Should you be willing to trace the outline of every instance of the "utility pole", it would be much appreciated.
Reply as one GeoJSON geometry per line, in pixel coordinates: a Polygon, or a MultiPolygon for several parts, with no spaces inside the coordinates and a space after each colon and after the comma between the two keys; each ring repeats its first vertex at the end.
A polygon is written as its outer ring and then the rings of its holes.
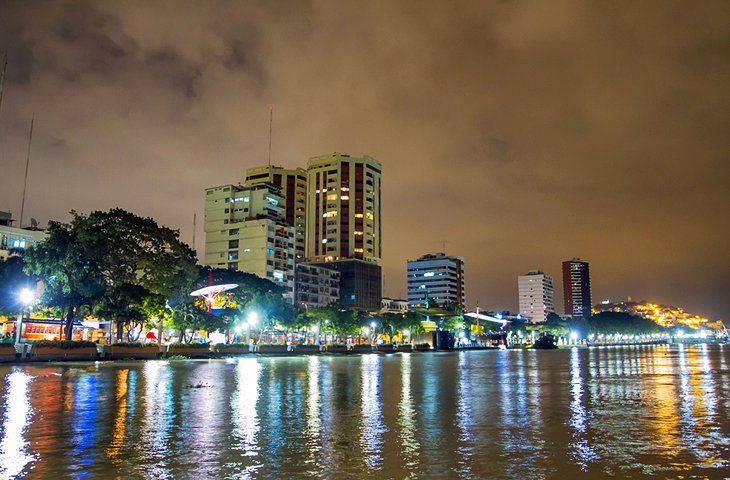
{"type": "Polygon", "coordinates": [[[24,208],[26,193],[28,175],[30,155],[32,138],[34,121],[34,113],[31,120],[29,136],[27,154],[25,173],[24,179],[23,194],[22,198],[20,218],[18,228],[22,228],[23,219],[24,213],[24,208]]]}

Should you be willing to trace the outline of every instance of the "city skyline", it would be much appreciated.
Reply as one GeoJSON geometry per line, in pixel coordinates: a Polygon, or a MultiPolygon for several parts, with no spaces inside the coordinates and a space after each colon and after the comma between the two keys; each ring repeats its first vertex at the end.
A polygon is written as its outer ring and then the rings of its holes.
{"type": "Polygon", "coordinates": [[[197,248],[201,259],[203,243],[201,190],[244,180],[246,169],[267,163],[269,105],[274,104],[272,163],[295,169],[312,156],[336,151],[372,156],[383,162],[383,296],[406,297],[405,260],[446,248],[446,254],[464,256],[469,266],[466,305],[517,311],[516,276],[536,267],[559,279],[560,261],[577,256],[591,261],[594,302],[631,297],[678,305],[710,317],[723,318],[730,307],[727,238],[722,205],[730,201],[721,179],[727,177],[728,98],[724,88],[728,72],[723,50],[728,38],[727,3],[636,5],[618,15],[601,15],[606,6],[563,3],[550,6],[466,3],[450,10],[435,3],[416,10],[401,4],[377,9],[342,5],[222,6],[215,11],[189,5],[159,30],[151,19],[164,17],[161,5],[15,4],[4,7],[0,22],[0,50],[8,50],[9,61],[0,115],[0,208],[19,216],[30,117],[36,112],[25,218],[68,220],[68,210],[101,210],[118,205],[180,230],[184,241],[192,242],[192,216],[198,213],[197,248]]]}

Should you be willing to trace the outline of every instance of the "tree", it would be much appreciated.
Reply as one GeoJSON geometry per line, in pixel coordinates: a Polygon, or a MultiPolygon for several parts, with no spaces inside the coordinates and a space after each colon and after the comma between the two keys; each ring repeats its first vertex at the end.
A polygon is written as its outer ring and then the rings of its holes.
{"type": "Polygon", "coordinates": [[[117,324],[117,337],[121,336],[123,327],[141,312],[144,297],[150,295],[168,296],[181,284],[185,283],[197,273],[195,255],[192,249],[180,241],[178,231],[159,226],[153,219],[140,217],[118,208],[107,212],[95,211],[87,216],[72,211],[71,223],[49,222],[48,239],[26,251],[26,270],[41,277],[46,285],[47,293],[42,300],[48,305],[62,307],[65,312],[65,337],[70,341],[74,317],[82,306],[94,307],[117,324]]]}

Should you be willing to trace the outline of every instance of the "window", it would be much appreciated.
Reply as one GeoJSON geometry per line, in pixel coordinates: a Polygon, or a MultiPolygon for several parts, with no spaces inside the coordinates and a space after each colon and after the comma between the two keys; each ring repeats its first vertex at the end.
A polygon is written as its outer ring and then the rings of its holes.
{"type": "Polygon", "coordinates": [[[229,252],[228,256],[228,260],[238,260],[239,256],[237,251],[236,253],[235,251],[233,252],[229,252]]]}
{"type": "Polygon", "coordinates": [[[235,249],[239,248],[239,240],[229,240],[228,248],[231,249],[235,249]]]}
{"type": "Polygon", "coordinates": [[[239,234],[240,230],[237,228],[233,229],[231,229],[229,230],[229,234],[230,236],[237,235],[239,234]]]}

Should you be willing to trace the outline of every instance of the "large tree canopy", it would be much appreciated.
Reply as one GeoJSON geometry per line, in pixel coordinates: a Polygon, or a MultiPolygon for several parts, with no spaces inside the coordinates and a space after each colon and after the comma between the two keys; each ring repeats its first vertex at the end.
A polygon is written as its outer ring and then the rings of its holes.
{"type": "Polygon", "coordinates": [[[140,314],[146,296],[168,297],[181,284],[189,283],[197,274],[195,255],[192,249],[180,241],[177,231],[160,226],[152,218],[144,218],[118,208],[107,212],[95,211],[88,215],[71,212],[73,216],[71,223],[49,222],[48,239],[32,247],[25,253],[26,271],[41,277],[45,285],[43,304],[62,308],[65,313],[67,339],[71,338],[73,319],[81,307],[88,306],[121,325],[140,314]]]}

